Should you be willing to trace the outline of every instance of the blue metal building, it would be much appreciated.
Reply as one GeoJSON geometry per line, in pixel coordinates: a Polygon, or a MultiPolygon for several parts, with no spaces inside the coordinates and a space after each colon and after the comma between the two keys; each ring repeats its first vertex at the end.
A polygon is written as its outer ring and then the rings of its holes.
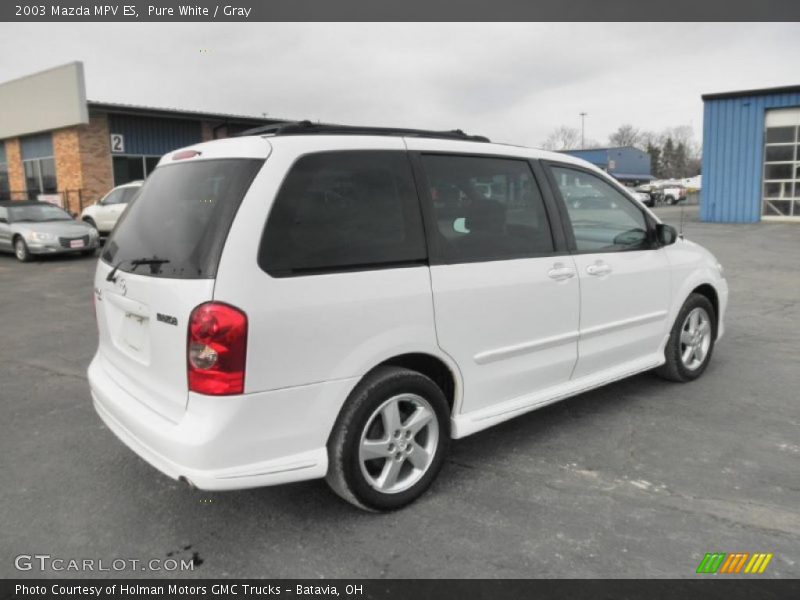
{"type": "Polygon", "coordinates": [[[756,222],[760,220],[800,220],[800,85],[787,87],[708,94],[702,96],[704,103],[702,182],[700,216],[702,221],[729,222],[756,222]]]}
{"type": "Polygon", "coordinates": [[[563,151],[563,153],[585,160],[604,170],[621,182],[630,185],[636,185],[655,179],[651,173],[651,158],[649,154],[637,148],[630,146],[614,147],[563,151]]]}

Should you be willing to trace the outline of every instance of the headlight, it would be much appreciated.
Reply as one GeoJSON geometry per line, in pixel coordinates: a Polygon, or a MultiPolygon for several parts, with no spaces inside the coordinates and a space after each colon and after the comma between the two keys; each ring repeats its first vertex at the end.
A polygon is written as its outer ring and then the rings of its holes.
{"type": "Polygon", "coordinates": [[[89,232],[90,237],[96,237],[98,236],[98,232],[95,228],[91,228],[90,227],[89,232]]]}
{"type": "Polygon", "coordinates": [[[48,242],[57,240],[55,234],[44,232],[34,232],[29,233],[27,237],[31,241],[48,242]]]}

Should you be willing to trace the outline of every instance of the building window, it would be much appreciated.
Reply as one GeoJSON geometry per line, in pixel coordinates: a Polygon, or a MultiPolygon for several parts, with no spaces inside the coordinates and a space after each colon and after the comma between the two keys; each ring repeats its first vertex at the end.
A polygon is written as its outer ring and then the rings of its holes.
{"type": "Polygon", "coordinates": [[[120,156],[118,155],[113,157],[113,163],[114,185],[117,186],[133,181],[145,179],[156,167],[160,159],[160,156],[136,156],[126,155],[120,156]]]}
{"type": "Polygon", "coordinates": [[[8,168],[4,142],[0,142],[0,201],[9,200],[10,198],[10,187],[8,173],[8,168]]]}
{"type": "Polygon", "coordinates": [[[800,218],[800,109],[768,111],[766,119],[763,176],[762,205],[762,217],[793,217],[800,218]]]}
{"type": "Polygon", "coordinates": [[[51,158],[23,160],[23,165],[26,182],[26,187],[30,199],[35,199],[40,194],[51,194],[57,192],[57,185],[55,171],[55,163],[54,158],[50,157],[51,158]]]}
{"type": "Polygon", "coordinates": [[[57,185],[55,164],[51,134],[41,134],[43,135],[30,136],[21,139],[22,160],[27,192],[30,199],[35,199],[41,194],[51,194],[57,192],[57,185]]]}

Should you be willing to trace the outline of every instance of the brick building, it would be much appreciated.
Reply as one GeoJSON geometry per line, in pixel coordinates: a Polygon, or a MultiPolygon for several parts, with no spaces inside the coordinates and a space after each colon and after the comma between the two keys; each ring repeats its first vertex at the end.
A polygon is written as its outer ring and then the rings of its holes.
{"type": "Polygon", "coordinates": [[[143,178],[155,167],[161,155],[179,147],[232,135],[252,127],[272,123],[278,120],[224,114],[153,108],[91,101],[86,101],[82,63],[74,62],[59,67],[0,84],[0,200],[41,199],[57,203],[72,212],[80,212],[81,208],[96,201],[116,185],[143,178]]]}

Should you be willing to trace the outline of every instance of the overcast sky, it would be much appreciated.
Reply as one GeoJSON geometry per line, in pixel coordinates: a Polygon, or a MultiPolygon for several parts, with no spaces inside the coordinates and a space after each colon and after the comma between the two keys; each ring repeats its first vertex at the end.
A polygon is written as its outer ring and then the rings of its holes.
{"type": "Polygon", "coordinates": [[[653,131],[673,126],[692,125],[700,138],[702,123],[701,93],[799,84],[800,24],[598,24],[435,24],[291,24],[269,23],[213,24],[4,24],[0,24],[0,82],[74,60],[84,61],[88,99],[100,101],[332,122],[444,129],[461,128],[499,141],[536,146],[558,125],[580,126],[579,112],[587,112],[585,137],[603,142],[622,122],[653,131]]]}

